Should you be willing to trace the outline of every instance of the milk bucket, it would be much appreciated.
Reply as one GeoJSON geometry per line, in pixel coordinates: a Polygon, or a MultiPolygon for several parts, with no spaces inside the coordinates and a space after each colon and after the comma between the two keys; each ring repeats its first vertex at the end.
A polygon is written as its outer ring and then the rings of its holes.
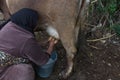
{"type": "Polygon", "coordinates": [[[45,78],[49,77],[53,70],[55,62],[56,62],[57,58],[57,54],[54,50],[54,52],[52,52],[51,56],[47,63],[41,66],[38,66],[37,68],[37,72],[38,76],[43,77],[41,78],[45,78]]]}

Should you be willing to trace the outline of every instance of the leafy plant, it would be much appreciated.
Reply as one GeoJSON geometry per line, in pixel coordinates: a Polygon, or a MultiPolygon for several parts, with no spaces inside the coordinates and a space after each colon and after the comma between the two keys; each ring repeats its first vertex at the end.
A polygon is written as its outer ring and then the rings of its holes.
{"type": "Polygon", "coordinates": [[[120,37],[120,24],[115,24],[111,26],[111,30],[112,28],[120,37]]]}
{"type": "Polygon", "coordinates": [[[115,12],[117,9],[117,0],[98,0],[97,4],[96,5],[96,10],[101,13],[108,13],[112,16],[115,12]]]}
{"type": "Polygon", "coordinates": [[[109,1],[106,6],[107,7],[105,7],[109,14],[112,15],[114,14],[117,9],[117,4],[116,0],[109,0],[109,1]]]}

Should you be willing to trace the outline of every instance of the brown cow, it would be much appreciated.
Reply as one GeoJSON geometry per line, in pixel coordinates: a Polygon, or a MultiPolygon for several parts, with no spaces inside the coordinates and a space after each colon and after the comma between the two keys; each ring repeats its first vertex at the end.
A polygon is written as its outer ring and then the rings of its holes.
{"type": "MultiPolygon", "coordinates": [[[[22,8],[30,8],[34,9],[38,11],[40,16],[39,15],[40,19],[39,22],[39,26],[44,25],[45,28],[46,26],[46,31],[52,36],[56,38],[61,40],[63,45],[66,50],[68,63],[68,66],[65,71],[63,71],[61,75],[65,78],[71,73],[73,66],[73,59],[76,52],[75,41],[75,31],[77,21],[81,21],[82,23],[84,16],[83,18],[85,11],[84,13],[87,3],[88,5],[89,0],[0,0],[2,4],[1,5],[2,10],[3,8],[3,13],[5,13],[5,17],[8,18],[8,15],[11,14],[15,13],[17,11],[22,8]],[[77,19],[80,18],[79,20],[77,19]],[[4,3],[4,7],[3,5],[4,3]]],[[[78,31],[76,31],[77,34],[78,31]]],[[[78,28],[76,29],[77,30],[78,30],[78,28]]]]}

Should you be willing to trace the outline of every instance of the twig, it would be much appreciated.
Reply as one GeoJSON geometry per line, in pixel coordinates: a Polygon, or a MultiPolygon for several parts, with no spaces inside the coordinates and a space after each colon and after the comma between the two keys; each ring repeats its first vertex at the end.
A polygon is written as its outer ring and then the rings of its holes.
{"type": "Polygon", "coordinates": [[[87,45],[90,47],[96,49],[101,49],[97,47],[92,45],[87,45]]]}
{"type": "Polygon", "coordinates": [[[107,19],[105,19],[103,23],[103,27],[104,27],[107,21],[107,19]]]}
{"type": "Polygon", "coordinates": [[[91,1],[91,5],[92,4],[98,1],[99,0],[93,0],[95,1],[91,1]]]}
{"type": "Polygon", "coordinates": [[[87,40],[87,42],[94,42],[106,39],[114,36],[115,35],[117,34],[113,34],[106,37],[100,38],[99,39],[87,40]]]}
{"type": "Polygon", "coordinates": [[[100,18],[99,23],[101,23],[104,17],[104,15],[102,15],[101,20],[100,18]]]}

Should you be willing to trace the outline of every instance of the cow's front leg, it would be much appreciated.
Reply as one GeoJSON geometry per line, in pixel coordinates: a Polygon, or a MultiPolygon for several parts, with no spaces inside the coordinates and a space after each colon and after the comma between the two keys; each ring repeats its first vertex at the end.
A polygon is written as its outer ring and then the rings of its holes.
{"type": "MultiPolygon", "coordinates": [[[[62,78],[67,78],[70,74],[72,72],[73,66],[73,59],[76,52],[75,42],[74,33],[73,35],[73,30],[69,31],[71,32],[66,32],[64,31],[61,35],[61,37],[60,37],[63,45],[66,51],[67,57],[67,66],[65,70],[60,73],[60,76],[64,77],[62,78]]],[[[68,31],[68,30],[67,29],[67,31],[68,31]]]]}
{"type": "Polygon", "coordinates": [[[60,73],[60,76],[64,78],[67,78],[70,74],[72,72],[73,66],[73,59],[76,52],[75,41],[74,28],[73,30],[71,26],[71,28],[64,27],[64,29],[59,30],[59,35],[56,29],[51,26],[50,25],[47,29],[48,34],[51,36],[57,38],[55,39],[59,39],[60,38],[65,49],[67,54],[67,64],[68,64],[65,70],[60,73]]]}

